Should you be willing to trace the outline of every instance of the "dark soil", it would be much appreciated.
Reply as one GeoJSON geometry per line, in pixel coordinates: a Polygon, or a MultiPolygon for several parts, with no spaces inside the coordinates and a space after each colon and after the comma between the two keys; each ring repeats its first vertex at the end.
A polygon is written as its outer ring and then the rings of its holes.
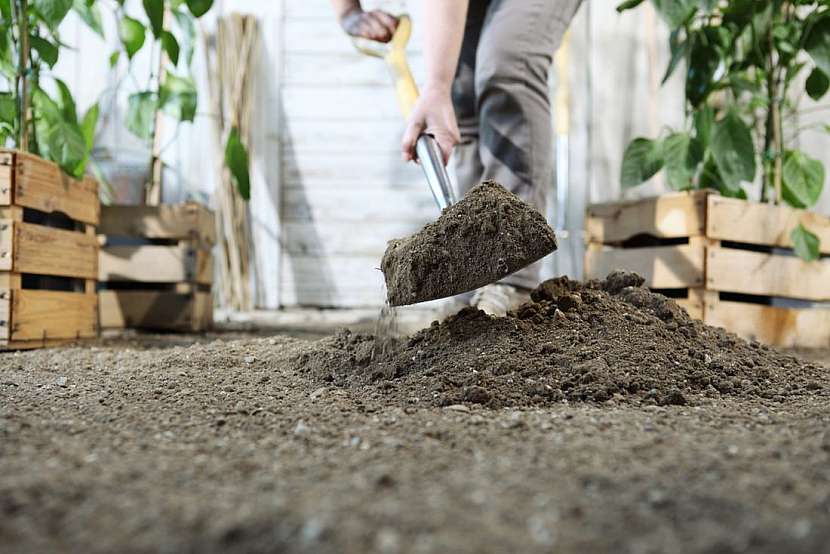
{"type": "MultiPolygon", "coordinates": [[[[585,287],[566,280],[549,281],[534,292],[534,302],[507,318],[493,318],[469,310],[371,358],[373,339],[347,333],[313,342],[282,337],[207,341],[210,337],[155,337],[100,341],[96,346],[0,354],[0,552],[7,553],[54,552],[527,553],[827,553],[830,536],[830,370],[693,323],[672,302],[638,287],[636,277],[616,273],[611,279],[585,287]]],[[[809,353],[820,361],[830,360],[830,353],[809,353]]]]}
{"type": "Polygon", "coordinates": [[[461,403],[482,404],[492,408],[507,407],[548,406],[562,402],[620,402],[640,404],[681,405],[698,403],[702,397],[760,398],[781,401],[805,395],[830,398],[830,391],[822,382],[826,369],[694,321],[670,299],[642,288],[643,279],[631,273],[616,272],[603,281],[582,284],[562,278],[545,282],[532,293],[533,300],[505,318],[494,318],[478,310],[465,309],[457,315],[420,332],[391,349],[387,344],[382,353],[376,350],[376,337],[343,332],[323,342],[317,350],[303,354],[297,363],[321,383],[356,387],[371,385],[378,395],[402,401],[413,396],[438,407],[461,403]]]}
{"type": "Polygon", "coordinates": [[[467,292],[496,281],[538,260],[556,249],[555,235],[542,216],[530,206],[495,182],[486,181],[471,189],[461,201],[445,210],[436,222],[428,224],[419,232],[409,237],[391,241],[380,264],[386,280],[388,301],[392,306],[408,305],[467,292]]]}

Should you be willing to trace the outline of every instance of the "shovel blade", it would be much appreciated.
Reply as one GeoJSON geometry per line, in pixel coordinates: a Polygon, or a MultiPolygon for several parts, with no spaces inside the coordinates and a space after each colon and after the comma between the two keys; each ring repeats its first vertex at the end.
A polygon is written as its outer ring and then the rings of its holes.
{"type": "Polygon", "coordinates": [[[421,231],[409,237],[390,241],[381,263],[387,287],[387,302],[393,306],[408,305],[461,294],[500,280],[540,259],[558,248],[554,233],[541,214],[528,204],[493,181],[485,181],[469,191],[462,200],[444,210],[436,222],[427,224],[421,231]]]}

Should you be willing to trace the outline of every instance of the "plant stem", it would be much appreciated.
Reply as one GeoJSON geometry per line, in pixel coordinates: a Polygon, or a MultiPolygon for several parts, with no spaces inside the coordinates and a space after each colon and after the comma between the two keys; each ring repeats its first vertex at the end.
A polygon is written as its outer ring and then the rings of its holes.
{"type": "Polygon", "coordinates": [[[28,127],[29,115],[29,89],[27,75],[29,68],[29,47],[28,10],[28,0],[15,0],[12,2],[13,16],[18,32],[18,65],[15,80],[15,90],[17,97],[17,130],[16,147],[24,151],[29,151],[28,137],[29,131],[28,127]]]}

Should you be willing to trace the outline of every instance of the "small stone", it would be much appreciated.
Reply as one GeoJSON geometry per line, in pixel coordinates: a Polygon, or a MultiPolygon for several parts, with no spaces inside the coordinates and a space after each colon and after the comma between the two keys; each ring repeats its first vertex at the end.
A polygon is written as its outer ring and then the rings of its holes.
{"type": "Polygon", "coordinates": [[[375,540],[375,546],[379,552],[388,553],[395,553],[401,551],[401,542],[399,533],[396,530],[386,527],[379,530],[375,540]]]}
{"type": "Polygon", "coordinates": [[[56,385],[62,387],[66,387],[67,385],[67,378],[63,376],[61,376],[56,379],[56,385]]]}
{"type": "Polygon", "coordinates": [[[450,405],[445,408],[447,410],[451,411],[469,413],[470,409],[466,406],[462,404],[453,404],[455,405],[450,405]]]}
{"type": "Polygon", "coordinates": [[[657,507],[666,505],[668,501],[668,496],[664,490],[660,489],[650,489],[647,494],[648,498],[648,502],[652,505],[657,507]]]}
{"type": "Polygon", "coordinates": [[[275,345],[277,344],[277,340],[273,338],[271,338],[266,342],[270,345],[275,345]]]}
{"type": "Polygon", "coordinates": [[[309,399],[315,400],[322,396],[327,391],[327,387],[320,387],[312,392],[309,397],[311,398],[309,399]]]}
{"type": "Polygon", "coordinates": [[[247,356],[244,358],[244,362],[247,364],[251,364],[255,362],[256,358],[253,356],[247,356]]]}
{"type": "Polygon", "coordinates": [[[307,436],[311,431],[310,427],[300,420],[295,427],[293,432],[295,436],[307,436]]]}

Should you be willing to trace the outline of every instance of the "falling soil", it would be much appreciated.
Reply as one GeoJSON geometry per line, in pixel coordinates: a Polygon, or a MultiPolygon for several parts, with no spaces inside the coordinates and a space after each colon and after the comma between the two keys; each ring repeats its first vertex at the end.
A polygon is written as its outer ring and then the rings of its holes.
{"type": "Polygon", "coordinates": [[[762,398],[780,401],[821,389],[820,379],[824,369],[695,321],[672,300],[643,288],[643,279],[633,273],[615,272],[606,279],[585,285],[563,278],[547,281],[532,292],[532,301],[507,317],[495,318],[471,307],[408,338],[372,357],[374,337],[343,332],[323,342],[317,350],[303,353],[297,363],[321,382],[350,387],[372,385],[383,395],[400,401],[415,397],[439,407],[466,402],[495,407],[545,406],[561,402],[619,402],[676,405],[699,402],[700,397],[762,398]]]}
{"type": "Polygon", "coordinates": [[[390,241],[381,263],[386,282],[388,302],[394,306],[412,304],[463,293],[496,281],[538,260],[556,249],[555,235],[542,216],[529,205],[493,181],[485,181],[469,191],[460,202],[445,209],[437,221],[426,225],[421,231],[407,238],[390,241]]]}

